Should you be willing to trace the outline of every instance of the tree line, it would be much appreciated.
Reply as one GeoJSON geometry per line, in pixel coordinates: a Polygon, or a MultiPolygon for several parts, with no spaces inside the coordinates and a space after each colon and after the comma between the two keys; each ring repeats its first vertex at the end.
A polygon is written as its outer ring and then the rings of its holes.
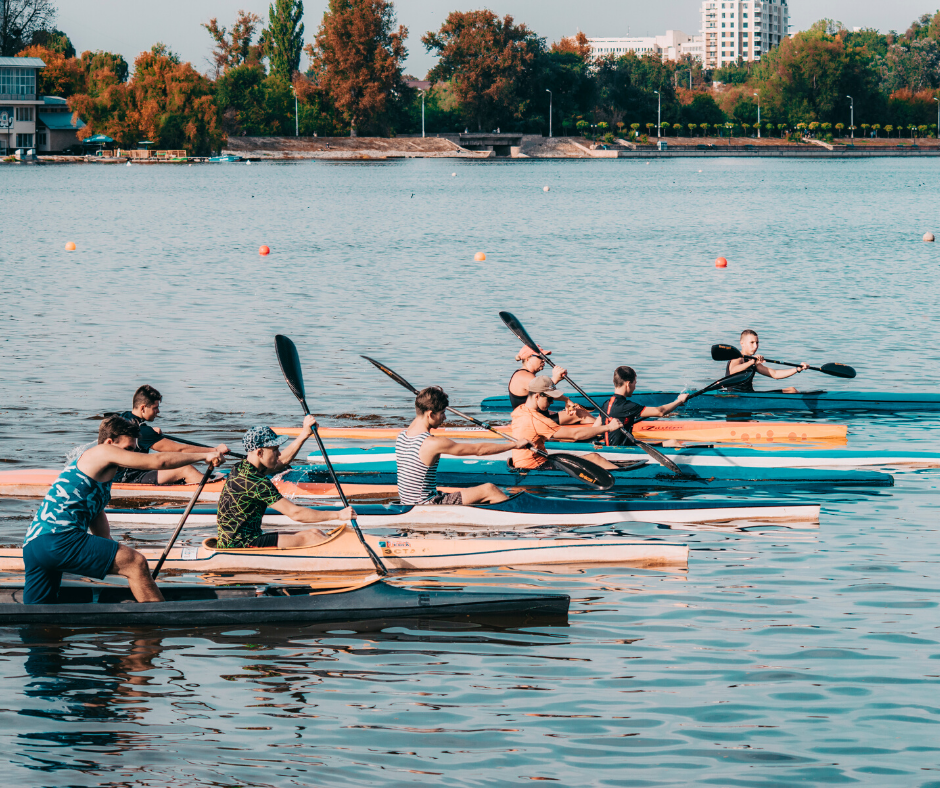
{"type": "Polygon", "coordinates": [[[759,105],[761,134],[807,133],[825,136],[844,134],[851,122],[851,95],[857,133],[888,135],[932,132],[940,86],[940,14],[921,16],[905,33],[849,30],[827,19],[783,42],[756,63],[741,63],[709,72],[690,58],[665,62],[654,54],[593,57],[584,33],[549,44],[524,24],[488,10],[451,12],[438,30],[426,32],[419,41],[437,61],[426,77],[431,87],[423,93],[408,84],[417,80],[404,72],[409,31],[397,22],[392,0],[330,0],[311,44],[304,46],[303,0],[273,0],[264,23],[259,15],[241,10],[229,28],[212,19],[204,25],[211,45],[209,74],[202,74],[161,42],[137,57],[132,67],[119,55],[102,51],[77,54],[67,35],[55,29],[51,0],[3,0],[3,9],[20,8],[19,22],[8,25],[0,14],[0,50],[42,58],[48,65],[40,74],[40,92],[64,97],[87,124],[82,134],[105,133],[127,148],[146,138],[167,149],[185,148],[196,155],[219,149],[227,135],[354,135],[419,134],[423,101],[429,133],[489,129],[547,135],[550,119],[555,129],[597,136],[656,133],[702,135],[756,133],[759,105]],[[23,23],[31,6],[36,12],[33,23],[23,23]]]}

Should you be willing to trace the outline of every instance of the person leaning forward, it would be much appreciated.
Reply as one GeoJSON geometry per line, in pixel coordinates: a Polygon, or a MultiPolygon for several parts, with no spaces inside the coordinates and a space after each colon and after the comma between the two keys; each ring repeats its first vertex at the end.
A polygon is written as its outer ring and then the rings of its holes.
{"type": "MultiPolygon", "coordinates": [[[[517,407],[512,413],[512,436],[527,445],[532,445],[543,452],[546,439],[577,441],[589,441],[600,435],[621,429],[622,423],[617,419],[613,419],[604,424],[599,416],[593,424],[561,426],[549,418],[546,414],[550,401],[563,396],[548,376],[540,376],[533,379],[528,386],[529,394],[525,403],[517,407]]],[[[512,465],[519,469],[540,469],[547,461],[530,448],[517,448],[512,451],[512,465]]],[[[582,458],[609,470],[618,467],[595,453],[589,453],[582,458]]]]}
{"type": "Polygon", "coordinates": [[[164,598],[151,577],[147,561],[142,554],[111,539],[109,523],[105,511],[115,473],[123,467],[144,471],[171,470],[203,461],[216,468],[223,462],[223,454],[215,450],[183,453],[168,452],[151,455],[135,452],[139,427],[116,414],[100,422],[97,445],[85,451],[64,469],[45,496],[25,536],[23,550],[25,569],[24,604],[50,604],[56,601],[64,572],[100,579],[111,573],[125,577],[137,602],[161,602],[164,598]]]}
{"type": "Polygon", "coordinates": [[[217,547],[222,549],[237,548],[297,548],[319,543],[327,534],[319,529],[308,529],[298,532],[264,533],[260,525],[266,509],[270,507],[299,523],[311,524],[336,519],[349,520],[357,516],[350,506],[338,512],[334,511],[323,512],[299,506],[282,496],[269,477],[286,470],[304,443],[312,434],[316,420],[311,414],[304,418],[301,434],[283,451],[279,448],[288,438],[276,435],[269,426],[257,426],[249,429],[243,439],[243,445],[248,457],[236,465],[227,478],[219,498],[217,521],[217,547]]]}

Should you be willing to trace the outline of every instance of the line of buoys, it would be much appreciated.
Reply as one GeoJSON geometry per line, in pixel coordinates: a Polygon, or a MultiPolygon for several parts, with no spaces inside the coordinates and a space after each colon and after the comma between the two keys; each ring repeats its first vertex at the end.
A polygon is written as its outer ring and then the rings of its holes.
{"type": "Polygon", "coordinates": [[[935,242],[935,237],[933,233],[927,232],[923,237],[923,241],[926,242],[935,242]]]}
{"type": "Polygon", "coordinates": [[[474,257],[474,261],[481,262],[486,260],[486,254],[483,252],[477,252],[474,257]]]}
{"type": "Polygon", "coordinates": [[[267,256],[270,252],[270,248],[267,245],[263,245],[259,247],[259,255],[263,256],[267,256]]]}
{"type": "Polygon", "coordinates": [[[77,247],[75,243],[71,241],[65,243],[65,250],[68,251],[75,251],[77,247]]]}
{"type": "Polygon", "coordinates": [[[728,262],[726,258],[722,257],[718,257],[715,261],[715,268],[725,268],[728,266],[728,262]]]}

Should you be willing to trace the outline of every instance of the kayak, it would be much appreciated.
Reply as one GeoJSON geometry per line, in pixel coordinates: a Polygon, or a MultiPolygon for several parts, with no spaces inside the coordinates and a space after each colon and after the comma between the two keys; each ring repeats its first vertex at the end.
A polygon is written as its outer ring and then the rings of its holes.
{"type": "MultiPolygon", "coordinates": [[[[774,449],[761,449],[738,447],[691,446],[678,448],[660,448],[659,451],[680,466],[747,467],[758,468],[858,468],[869,467],[910,469],[940,467],[940,452],[883,452],[868,450],[774,449]]],[[[635,459],[648,459],[642,449],[626,446],[600,446],[588,443],[547,442],[547,451],[580,455],[595,453],[614,462],[635,459]]],[[[346,447],[328,451],[333,465],[366,462],[387,461],[395,456],[395,448],[391,446],[377,446],[368,448],[346,447]]],[[[322,464],[322,456],[317,449],[308,454],[307,462],[322,464]]],[[[507,461],[512,453],[508,450],[500,454],[490,455],[486,459],[507,461]]]]}
{"type": "MultiPolygon", "coordinates": [[[[567,564],[626,563],[650,567],[688,564],[688,545],[617,538],[530,539],[439,539],[420,537],[390,537],[365,535],[366,542],[380,557],[389,570],[404,571],[446,570],[473,567],[567,564]]],[[[369,571],[372,567],[371,560],[352,529],[341,525],[316,545],[292,549],[268,548],[216,549],[216,538],[208,538],[197,546],[183,546],[172,548],[163,568],[187,572],[238,572],[321,573],[369,571]]],[[[0,571],[24,572],[21,547],[0,549],[0,571]]],[[[142,553],[154,567],[163,549],[141,549],[142,553]]]]}
{"type": "MultiPolygon", "coordinates": [[[[743,421],[694,421],[674,419],[638,422],[631,433],[638,439],[648,441],[681,440],[685,441],[786,442],[833,440],[845,440],[848,426],[839,424],[743,421]]],[[[394,441],[404,428],[349,427],[345,428],[319,428],[321,437],[332,439],[394,441]]],[[[431,434],[455,439],[498,440],[492,433],[481,428],[446,427],[442,429],[433,429],[431,434]]],[[[300,428],[273,428],[278,435],[297,436],[300,432],[300,428]]],[[[492,425],[509,433],[510,424],[492,425]]]]}
{"type": "MultiPolygon", "coordinates": [[[[788,394],[778,391],[750,392],[717,391],[701,395],[684,406],[687,410],[722,412],[835,411],[918,412],[940,412],[940,393],[855,392],[827,391],[821,390],[788,394]]],[[[645,407],[657,407],[675,400],[679,393],[648,392],[631,394],[630,400],[645,407]]],[[[507,395],[485,398],[480,406],[483,411],[512,411],[507,395]]],[[[591,398],[600,403],[607,401],[614,394],[611,392],[590,393],[591,398]]],[[[572,394],[569,399],[584,406],[590,405],[581,395],[572,394]]]]}
{"type": "MultiPolygon", "coordinates": [[[[779,522],[818,522],[821,507],[817,504],[795,505],[773,501],[742,503],[731,501],[658,501],[648,500],[622,501],[538,496],[527,493],[520,493],[501,503],[460,506],[442,505],[356,504],[357,522],[363,528],[455,525],[485,527],[520,527],[601,525],[622,522],[641,522],[663,524],[732,522],[742,521],[779,522]]],[[[173,527],[179,521],[183,508],[107,509],[107,516],[112,525],[173,527]]],[[[216,507],[193,508],[186,526],[216,526],[216,507]]],[[[272,509],[267,509],[262,524],[269,527],[290,527],[295,530],[306,526],[272,509]]],[[[310,506],[317,511],[340,511],[342,506],[310,506]]],[[[327,524],[338,524],[340,520],[329,520],[327,524]]]]}
{"type": "MultiPolygon", "coordinates": [[[[892,486],[894,481],[891,475],[882,472],[835,469],[721,467],[709,466],[684,466],[682,475],[677,475],[660,465],[638,460],[611,471],[617,489],[660,489],[711,490],[747,486],[761,487],[782,486],[797,488],[820,485],[833,486],[892,486]]],[[[489,482],[504,487],[571,487],[586,488],[564,472],[550,469],[522,470],[513,468],[503,461],[478,458],[461,458],[442,456],[439,463],[437,477],[439,484],[460,487],[469,487],[489,482]]],[[[367,461],[336,463],[335,470],[340,484],[396,484],[397,470],[394,456],[387,459],[371,458],[367,461]]],[[[301,469],[287,470],[283,475],[292,481],[323,483],[329,479],[324,465],[311,464],[301,469]]]]}
{"type": "Polygon", "coordinates": [[[432,619],[476,620],[480,616],[566,616],[570,600],[566,595],[500,589],[484,592],[430,588],[410,589],[373,581],[350,588],[324,589],[299,586],[250,586],[216,587],[201,585],[165,585],[161,587],[167,602],[136,604],[128,587],[85,583],[64,583],[56,604],[22,605],[22,586],[0,586],[0,626],[29,624],[71,626],[194,626],[281,623],[323,623],[415,618],[432,619]]]}

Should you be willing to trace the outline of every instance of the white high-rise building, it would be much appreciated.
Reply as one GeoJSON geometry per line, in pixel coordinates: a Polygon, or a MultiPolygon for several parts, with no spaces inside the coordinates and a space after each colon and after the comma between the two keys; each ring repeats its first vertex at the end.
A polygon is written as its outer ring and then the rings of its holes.
{"type": "Polygon", "coordinates": [[[755,61],[776,46],[788,35],[789,17],[787,0],[703,0],[701,8],[702,30],[704,38],[704,66],[710,70],[739,61],[755,61]]]}

